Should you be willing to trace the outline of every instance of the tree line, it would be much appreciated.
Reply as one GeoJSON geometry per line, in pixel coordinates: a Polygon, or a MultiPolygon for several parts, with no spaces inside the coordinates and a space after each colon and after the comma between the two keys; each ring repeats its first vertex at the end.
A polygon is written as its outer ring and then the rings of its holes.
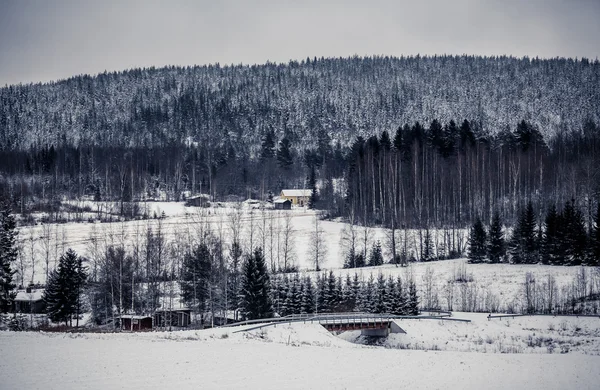
{"type": "Polygon", "coordinates": [[[582,212],[577,206],[574,200],[566,202],[560,211],[553,203],[548,207],[544,218],[537,218],[531,202],[520,212],[519,218],[510,235],[506,237],[499,212],[495,212],[490,226],[487,231],[480,218],[476,219],[470,230],[469,239],[469,261],[473,263],[498,263],[505,262],[515,264],[581,265],[600,266],[600,204],[598,204],[596,212],[588,229],[582,212]]]}

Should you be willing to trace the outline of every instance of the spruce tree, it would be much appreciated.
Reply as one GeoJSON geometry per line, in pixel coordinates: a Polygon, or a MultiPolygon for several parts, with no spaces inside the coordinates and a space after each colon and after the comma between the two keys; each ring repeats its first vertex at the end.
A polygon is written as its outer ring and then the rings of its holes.
{"type": "Polygon", "coordinates": [[[585,229],[585,225],[582,213],[576,206],[574,200],[570,202],[568,201],[565,205],[562,215],[563,228],[562,241],[563,252],[565,256],[565,265],[578,265],[582,264],[585,258],[587,246],[587,233],[585,229]]]}
{"type": "Polygon", "coordinates": [[[301,312],[301,299],[302,301],[301,293],[301,289],[299,279],[297,273],[294,278],[290,280],[286,298],[284,303],[285,311],[285,315],[289,315],[298,314],[301,312]]]}
{"type": "Polygon", "coordinates": [[[265,160],[273,158],[275,153],[275,135],[273,130],[269,129],[265,134],[262,141],[261,148],[261,159],[265,160]]]}
{"type": "Polygon", "coordinates": [[[417,315],[419,314],[418,303],[419,305],[417,291],[415,281],[411,280],[410,279],[408,289],[407,310],[407,314],[410,315],[417,315]]]}
{"type": "Polygon", "coordinates": [[[423,239],[423,244],[421,254],[421,260],[422,262],[426,262],[435,260],[435,258],[433,246],[433,242],[429,228],[427,227],[425,230],[425,235],[423,239]]]}
{"type": "Polygon", "coordinates": [[[468,257],[470,263],[479,263],[483,262],[487,252],[487,234],[483,225],[480,218],[478,216],[475,222],[472,227],[469,236],[469,250],[468,257]]]}
{"type": "Polygon", "coordinates": [[[253,319],[270,318],[273,314],[272,301],[271,301],[269,276],[261,247],[255,249],[253,254],[247,257],[243,269],[243,277],[240,300],[242,311],[246,319],[253,319]]]}
{"type": "Polygon", "coordinates": [[[289,170],[293,164],[293,158],[291,152],[291,146],[290,142],[287,138],[283,138],[279,143],[279,148],[277,149],[276,156],[279,167],[285,170],[289,170]]]}
{"type": "Polygon", "coordinates": [[[311,209],[315,209],[317,205],[318,201],[318,191],[316,185],[316,174],[314,165],[310,167],[310,173],[308,179],[308,186],[311,192],[308,204],[308,208],[311,209]]]}
{"type": "Polygon", "coordinates": [[[395,283],[395,286],[391,311],[392,314],[401,315],[406,315],[408,311],[408,304],[405,290],[403,286],[403,282],[400,276],[398,276],[395,283]]]}
{"type": "Polygon", "coordinates": [[[312,281],[309,275],[304,280],[304,287],[302,291],[301,308],[301,313],[304,314],[309,313],[313,313],[315,309],[314,291],[312,281]]]}
{"type": "Polygon", "coordinates": [[[323,306],[322,312],[335,312],[337,308],[339,301],[337,291],[336,278],[333,272],[334,271],[330,271],[325,283],[324,287],[323,298],[323,306]]]}
{"type": "Polygon", "coordinates": [[[59,260],[58,267],[50,275],[43,297],[49,318],[55,322],[60,322],[64,321],[65,325],[69,325],[73,315],[79,313],[80,309],[80,296],[82,292],[82,288],[87,278],[87,273],[85,268],[82,264],[82,259],[70,248],[59,260]]]}
{"type": "Polygon", "coordinates": [[[8,312],[11,308],[16,294],[14,290],[16,286],[13,282],[13,276],[15,272],[11,267],[16,261],[18,253],[16,242],[17,233],[15,220],[7,204],[1,204],[0,215],[0,313],[8,312]]]}
{"type": "Polygon", "coordinates": [[[379,240],[377,240],[373,245],[371,252],[371,254],[369,260],[369,266],[378,266],[383,264],[383,258],[381,244],[379,240]]]}
{"type": "Polygon", "coordinates": [[[518,222],[513,232],[513,235],[511,239],[511,254],[512,262],[516,264],[524,263],[525,264],[533,264],[538,262],[538,241],[536,233],[536,225],[537,225],[532,203],[528,202],[526,209],[521,214],[518,222]]]}
{"type": "Polygon", "coordinates": [[[504,234],[502,230],[502,223],[499,212],[496,210],[492,219],[492,223],[490,227],[489,234],[489,241],[487,253],[488,258],[491,263],[497,263],[501,262],[505,254],[505,245],[504,234]]]}
{"type": "Polygon", "coordinates": [[[374,313],[385,313],[387,310],[388,302],[387,285],[386,280],[383,275],[384,274],[379,273],[377,280],[376,289],[374,297],[374,313]]]}
{"type": "Polygon", "coordinates": [[[205,309],[205,302],[208,297],[209,281],[211,273],[211,266],[212,262],[209,248],[204,244],[200,244],[194,248],[192,252],[185,254],[183,261],[181,272],[180,286],[182,299],[189,307],[201,312],[205,309]]]}
{"type": "Polygon", "coordinates": [[[543,264],[555,265],[560,264],[564,256],[560,242],[563,233],[562,224],[562,216],[557,211],[555,205],[551,205],[547,212],[544,223],[544,230],[542,236],[542,240],[540,244],[541,248],[541,259],[543,264]]]}

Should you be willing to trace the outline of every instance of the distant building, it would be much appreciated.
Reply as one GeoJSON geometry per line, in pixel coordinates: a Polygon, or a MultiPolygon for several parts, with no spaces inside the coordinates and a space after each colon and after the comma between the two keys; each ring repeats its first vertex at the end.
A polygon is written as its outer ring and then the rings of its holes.
{"type": "Polygon", "coordinates": [[[292,202],[288,199],[284,199],[280,198],[281,199],[274,200],[273,203],[275,209],[282,210],[290,210],[292,202]]]}
{"type": "Polygon", "coordinates": [[[210,205],[210,196],[207,194],[197,194],[199,195],[194,195],[187,198],[186,201],[185,205],[187,206],[204,207],[209,207],[210,205]]]}
{"type": "Polygon", "coordinates": [[[188,327],[191,322],[191,309],[181,308],[177,309],[160,309],[155,312],[154,319],[154,325],[158,327],[188,327]]]}
{"type": "Polygon", "coordinates": [[[44,289],[36,289],[29,287],[23,290],[19,290],[14,300],[14,306],[15,312],[22,313],[32,313],[36,314],[45,312],[45,305],[43,301],[43,297],[44,289]]]}
{"type": "Polygon", "coordinates": [[[286,199],[290,201],[293,205],[302,206],[307,206],[309,202],[312,192],[310,189],[283,189],[280,195],[280,199],[286,199]]]}
{"type": "Polygon", "coordinates": [[[121,329],[126,330],[140,331],[147,330],[151,330],[153,325],[151,316],[137,315],[123,315],[120,317],[121,323],[121,329]]]}

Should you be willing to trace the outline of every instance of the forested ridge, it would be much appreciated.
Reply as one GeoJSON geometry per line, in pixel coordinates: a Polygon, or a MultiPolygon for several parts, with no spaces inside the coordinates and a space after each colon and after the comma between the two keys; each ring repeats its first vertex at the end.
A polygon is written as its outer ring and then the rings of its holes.
{"type": "Polygon", "coordinates": [[[339,140],[347,146],[352,137],[392,129],[404,123],[470,119],[489,134],[515,125],[515,118],[527,120],[548,137],[563,129],[580,128],[585,119],[599,120],[600,114],[599,102],[600,64],[596,61],[565,59],[537,59],[504,57],[444,56],[426,57],[396,57],[315,58],[286,64],[174,67],[137,69],[95,75],[83,75],[52,83],[9,86],[0,89],[0,148],[5,149],[21,149],[36,145],[77,145],[148,147],[182,143],[189,139],[199,142],[215,139],[217,143],[231,142],[238,152],[251,153],[257,149],[256,141],[269,129],[275,129],[277,136],[316,143],[320,131],[326,131],[334,143],[339,140]]]}
{"type": "Polygon", "coordinates": [[[561,205],[573,199],[590,220],[598,194],[599,172],[600,62],[583,59],[539,59],[503,57],[450,56],[418,57],[388,57],[316,58],[282,64],[148,68],[81,76],[51,83],[9,86],[0,89],[0,195],[11,200],[16,211],[25,212],[44,202],[51,208],[57,199],[89,197],[126,202],[165,195],[168,200],[179,200],[183,191],[208,193],[217,201],[232,195],[265,199],[269,192],[276,194],[283,188],[318,187],[319,199],[315,206],[353,219],[358,223],[398,227],[417,226],[465,226],[478,215],[489,222],[494,209],[510,224],[529,200],[540,213],[550,204],[561,205]]]}

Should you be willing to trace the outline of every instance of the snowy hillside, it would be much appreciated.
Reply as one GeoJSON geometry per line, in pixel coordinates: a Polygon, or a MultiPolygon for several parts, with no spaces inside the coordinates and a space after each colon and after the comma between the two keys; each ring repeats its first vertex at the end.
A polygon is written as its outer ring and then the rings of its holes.
{"type": "Polygon", "coordinates": [[[562,127],[579,128],[587,118],[599,120],[598,89],[591,88],[597,81],[600,67],[597,61],[565,59],[538,59],[502,57],[447,56],[417,57],[316,58],[282,64],[178,67],[139,69],[90,76],[86,75],[47,84],[0,87],[0,148],[25,148],[31,145],[56,144],[66,141],[70,144],[92,143],[98,146],[154,146],[174,142],[200,142],[225,136],[238,148],[245,146],[246,151],[256,151],[260,138],[266,129],[275,129],[279,135],[293,134],[293,138],[315,145],[320,133],[329,133],[333,140],[347,144],[355,136],[376,133],[416,121],[428,122],[434,118],[443,121],[468,119],[480,124],[484,131],[493,133],[515,124],[516,119],[530,120],[550,137],[562,127]]]}

